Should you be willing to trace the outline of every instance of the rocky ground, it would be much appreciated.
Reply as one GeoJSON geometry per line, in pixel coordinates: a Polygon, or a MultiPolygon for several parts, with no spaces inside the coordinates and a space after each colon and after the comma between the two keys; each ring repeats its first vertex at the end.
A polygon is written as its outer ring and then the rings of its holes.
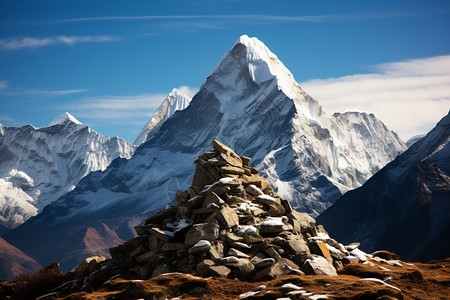
{"type": "MultiPolygon", "coordinates": [[[[162,299],[301,299],[450,299],[450,259],[439,261],[434,261],[425,264],[399,262],[393,266],[376,260],[370,262],[375,265],[353,264],[346,265],[340,272],[338,276],[308,275],[304,276],[292,275],[283,276],[269,281],[252,282],[218,277],[212,277],[204,278],[190,274],[176,273],[162,274],[154,278],[146,280],[135,279],[129,275],[123,275],[107,280],[97,288],[87,284],[83,289],[67,277],[62,281],[69,280],[65,291],[53,292],[49,288],[42,299],[162,299]]],[[[40,295],[26,294],[16,289],[23,287],[20,282],[0,282],[0,299],[33,299],[40,295]]]]}
{"type": "Polygon", "coordinates": [[[3,282],[0,286],[0,299],[221,299],[448,299],[450,292],[450,259],[423,264],[402,262],[396,254],[385,251],[377,251],[369,255],[358,249],[359,243],[353,243],[345,246],[329,236],[324,227],[315,225],[315,220],[307,215],[296,212],[288,202],[275,195],[267,180],[259,176],[257,170],[250,167],[250,158],[238,156],[233,150],[217,141],[213,141],[213,150],[202,155],[195,161],[196,169],[192,185],[188,191],[177,191],[175,199],[175,204],[147,219],[143,225],[135,227],[137,237],[109,250],[113,259],[107,260],[103,257],[90,257],[68,274],[60,274],[59,264],[55,263],[33,275],[21,275],[11,282],[3,282]]]}

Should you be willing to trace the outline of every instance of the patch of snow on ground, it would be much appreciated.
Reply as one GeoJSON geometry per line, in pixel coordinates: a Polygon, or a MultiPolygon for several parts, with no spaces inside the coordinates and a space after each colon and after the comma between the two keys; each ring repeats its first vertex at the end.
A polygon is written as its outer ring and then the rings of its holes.
{"type": "Polygon", "coordinates": [[[380,283],[396,290],[400,292],[401,291],[400,289],[381,280],[376,278],[363,278],[359,280],[361,280],[370,281],[378,283],[380,283]]]}

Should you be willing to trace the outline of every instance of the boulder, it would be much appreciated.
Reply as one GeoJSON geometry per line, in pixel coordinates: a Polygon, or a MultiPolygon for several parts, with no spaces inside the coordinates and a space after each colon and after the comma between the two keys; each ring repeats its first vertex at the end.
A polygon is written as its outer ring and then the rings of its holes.
{"type": "Polygon", "coordinates": [[[312,256],[312,257],[308,259],[304,262],[303,269],[304,273],[308,275],[321,275],[336,276],[337,274],[336,270],[330,262],[325,258],[321,256],[313,255],[312,256]]]}

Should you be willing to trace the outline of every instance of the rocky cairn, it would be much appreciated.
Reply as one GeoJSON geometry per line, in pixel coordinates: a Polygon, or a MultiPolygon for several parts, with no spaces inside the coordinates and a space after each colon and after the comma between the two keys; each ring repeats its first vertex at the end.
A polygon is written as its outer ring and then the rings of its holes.
{"type": "Polygon", "coordinates": [[[170,272],[195,273],[200,276],[217,276],[247,280],[266,280],[287,274],[310,275],[337,275],[336,269],[341,269],[345,264],[363,262],[367,259],[357,248],[357,244],[345,247],[329,237],[322,226],[316,226],[314,219],[306,214],[295,211],[288,202],[275,195],[268,181],[258,175],[258,171],[250,166],[250,158],[237,155],[234,150],[215,140],[212,144],[214,150],[203,154],[195,161],[196,167],[192,185],[188,191],[176,191],[175,204],[147,219],[144,225],[134,227],[138,236],[110,250],[112,258],[108,265],[124,268],[131,268],[139,278],[147,278],[170,272]]]}

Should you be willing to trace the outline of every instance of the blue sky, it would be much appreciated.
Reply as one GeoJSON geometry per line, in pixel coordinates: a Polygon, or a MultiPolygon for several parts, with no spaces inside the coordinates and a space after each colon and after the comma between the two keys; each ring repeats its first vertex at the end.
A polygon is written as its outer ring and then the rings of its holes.
{"type": "Polygon", "coordinates": [[[101,133],[112,136],[117,135],[133,143],[139,131],[172,88],[181,88],[192,95],[223,55],[242,34],[257,37],[267,45],[291,71],[298,82],[331,113],[348,109],[373,112],[404,139],[429,130],[449,111],[450,103],[450,1],[424,0],[386,0],[265,1],[202,0],[190,1],[12,1],[0,0],[0,123],[9,126],[19,126],[31,123],[37,127],[46,126],[54,118],[66,111],[101,133]]]}

